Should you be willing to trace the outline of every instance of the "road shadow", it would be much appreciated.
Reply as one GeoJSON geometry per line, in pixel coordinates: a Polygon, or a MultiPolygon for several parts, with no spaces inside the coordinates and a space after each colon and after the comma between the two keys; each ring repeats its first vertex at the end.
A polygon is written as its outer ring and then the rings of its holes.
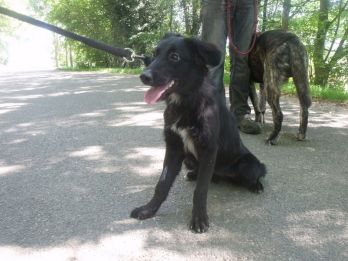
{"type": "MultiPolygon", "coordinates": [[[[265,180],[265,192],[259,195],[253,194],[239,187],[223,182],[211,185],[208,205],[211,227],[208,233],[201,235],[192,234],[187,227],[191,212],[194,182],[186,182],[183,174],[179,176],[167,200],[154,218],[144,221],[131,220],[128,215],[133,208],[144,203],[152,196],[154,186],[160,174],[164,152],[162,133],[162,116],[163,104],[148,106],[143,103],[143,93],[147,88],[141,85],[136,77],[101,73],[28,72],[20,74],[11,73],[3,74],[0,79],[0,252],[2,247],[42,250],[59,247],[76,248],[78,254],[85,248],[92,248],[97,256],[112,250],[117,257],[141,258],[144,253],[157,258],[168,256],[193,259],[212,258],[222,259],[289,260],[344,260],[347,247],[347,161],[348,111],[332,106],[331,114],[321,105],[315,103],[311,109],[307,142],[299,142],[294,139],[299,123],[299,109],[294,98],[284,98],[281,105],[284,113],[284,123],[280,144],[276,146],[266,146],[263,142],[271,128],[270,109],[267,114],[267,124],[263,135],[253,136],[242,134],[243,141],[267,165],[268,175],[265,180]]],[[[75,251],[69,258],[77,258],[75,251]]]]}

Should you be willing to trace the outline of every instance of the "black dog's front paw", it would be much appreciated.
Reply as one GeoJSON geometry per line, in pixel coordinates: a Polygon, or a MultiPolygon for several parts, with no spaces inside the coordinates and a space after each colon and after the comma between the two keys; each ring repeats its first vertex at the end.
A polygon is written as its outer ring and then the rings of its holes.
{"type": "Polygon", "coordinates": [[[249,187],[250,191],[255,193],[259,193],[263,192],[264,189],[262,184],[258,179],[257,182],[249,187]]]}
{"type": "Polygon", "coordinates": [[[147,219],[153,217],[155,215],[156,211],[152,209],[145,206],[141,206],[143,207],[136,208],[132,211],[130,216],[133,218],[135,218],[141,220],[147,219]]]}
{"type": "Polygon", "coordinates": [[[205,213],[205,215],[197,215],[193,214],[190,224],[190,228],[193,232],[198,233],[203,233],[207,231],[209,227],[209,224],[208,217],[205,213]]]}

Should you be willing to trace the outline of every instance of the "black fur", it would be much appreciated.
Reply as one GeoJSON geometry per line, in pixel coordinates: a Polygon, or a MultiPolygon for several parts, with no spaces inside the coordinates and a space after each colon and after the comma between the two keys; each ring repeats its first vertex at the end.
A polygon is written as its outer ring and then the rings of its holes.
{"type": "Polygon", "coordinates": [[[281,92],[280,90],[281,84],[287,81],[289,77],[293,77],[301,107],[300,116],[301,117],[299,131],[297,136],[298,140],[305,140],[308,121],[308,109],[311,104],[311,100],[308,77],[308,59],[306,50],[304,46],[296,35],[282,30],[275,30],[265,32],[259,35],[256,40],[255,47],[249,55],[249,64],[251,72],[251,98],[255,111],[256,117],[256,121],[264,125],[264,115],[266,108],[266,98],[272,110],[274,127],[272,132],[268,138],[266,143],[274,145],[277,143],[279,133],[282,125],[283,117],[279,102],[281,92]],[[260,83],[260,102],[259,104],[255,89],[254,82],[260,83]]]}
{"type": "Polygon", "coordinates": [[[209,226],[206,206],[208,187],[213,175],[240,180],[250,189],[255,192],[259,192],[264,189],[259,179],[266,174],[266,168],[243,144],[240,138],[235,118],[227,109],[226,105],[220,100],[217,90],[207,77],[208,65],[214,66],[219,62],[220,53],[213,45],[194,39],[185,38],[177,36],[170,36],[163,39],[156,48],[154,60],[144,71],[140,77],[144,84],[157,87],[170,82],[174,84],[159,98],[166,101],[166,108],[164,114],[164,133],[166,148],[162,174],[156,186],[153,198],[145,205],[135,209],[131,213],[132,218],[144,219],[152,217],[166,198],[171,187],[182,166],[184,160],[190,170],[189,175],[198,180],[194,191],[192,217],[189,227],[195,232],[201,233],[206,231],[209,226]]]}

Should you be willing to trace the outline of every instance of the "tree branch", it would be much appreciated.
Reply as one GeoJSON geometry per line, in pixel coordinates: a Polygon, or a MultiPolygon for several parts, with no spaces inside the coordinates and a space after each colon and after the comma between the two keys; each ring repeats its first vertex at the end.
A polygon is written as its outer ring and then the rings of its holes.
{"type": "MultiPolygon", "coordinates": [[[[324,59],[324,63],[326,63],[328,59],[328,57],[329,57],[336,39],[339,27],[341,19],[341,16],[338,16],[338,20],[335,30],[334,36],[329,49],[325,58],[324,59]]],[[[341,8],[343,0],[340,0],[340,5],[339,3],[340,8],[341,8]]]]}
{"type": "Polygon", "coordinates": [[[304,0],[306,1],[302,1],[296,4],[292,4],[291,9],[292,9],[291,12],[290,19],[292,19],[294,17],[303,10],[304,6],[309,3],[313,2],[313,0],[311,1],[304,0]]]}
{"type": "Polygon", "coordinates": [[[333,67],[341,58],[345,57],[348,53],[348,48],[343,46],[348,37],[348,25],[345,29],[344,35],[342,37],[337,49],[330,61],[329,64],[330,67],[333,67]]]}
{"type": "Polygon", "coordinates": [[[341,15],[345,10],[347,6],[348,5],[348,0],[347,1],[347,2],[344,3],[343,8],[342,5],[343,0],[341,0],[340,3],[339,11],[337,15],[328,23],[328,27],[330,27],[335,21],[341,17],[341,15]]]}

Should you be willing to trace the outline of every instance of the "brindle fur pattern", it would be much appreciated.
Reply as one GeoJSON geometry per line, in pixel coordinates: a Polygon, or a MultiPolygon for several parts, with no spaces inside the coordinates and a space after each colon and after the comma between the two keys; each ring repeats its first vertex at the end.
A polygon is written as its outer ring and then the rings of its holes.
{"type": "Polygon", "coordinates": [[[254,119],[264,125],[264,116],[266,108],[266,99],[272,111],[273,121],[273,130],[267,139],[267,143],[273,145],[277,144],[279,133],[282,127],[283,115],[279,103],[281,92],[280,88],[282,84],[286,82],[290,76],[293,78],[300,104],[300,125],[297,137],[298,140],[304,140],[306,136],[306,132],[308,123],[308,109],[311,104],[311,100],[308,77],[308,57],[305,47],[300,40],[295,34],[280,30],[275,30],[262,33],[257,37],[255,46],[253,50],[249,55],[249,61],[251,81],[251,92],[250,97],[254,107],[256,117],[254,119]],[[260,101],[258,101],[254,83],[260,83],[260,101]]]}

